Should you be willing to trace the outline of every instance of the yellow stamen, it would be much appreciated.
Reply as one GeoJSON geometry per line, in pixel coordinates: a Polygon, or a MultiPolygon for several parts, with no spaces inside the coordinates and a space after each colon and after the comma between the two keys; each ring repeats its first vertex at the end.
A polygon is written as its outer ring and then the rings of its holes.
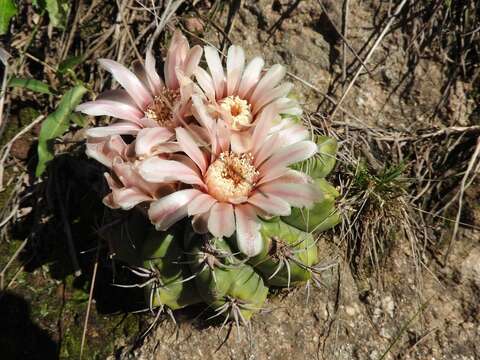
{"type": "Polygon", "coordinates": [[[225,150],[209,167],[206,174],[205,179],[209,194],[216,198],[219,201],[226,202],[235,199],[247,197],[253,188],[259,173],[252,163],[253,159],[251,154],[247,153],[239,155],[225,150]]]}
{"type": "Polygon", "coordinates": [[[167,127],[175,127],[176,122],[174,116],[174,111],[177,103],[180,97],[179,89],[171,90],[173,89],[164,88],[160,94],[154,97],[153,102],[149,105],[145,111],[145,116],[150,119],[156,121],[160,126],[167,127]]]}
{"type": "Polygon", "coordinates": [[[242,130],[250,125],[252,121],[251,105],[245,100],[237,96],[229,96],[220,101],[220,106],[222,109],[230,114],[232,118],[232,122],[231,126],[233,130],[242,130]]]}

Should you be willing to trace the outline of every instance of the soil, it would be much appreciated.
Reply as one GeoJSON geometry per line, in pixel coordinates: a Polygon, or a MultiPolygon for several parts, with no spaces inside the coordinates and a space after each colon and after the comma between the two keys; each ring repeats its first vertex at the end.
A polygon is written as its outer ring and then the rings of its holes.
{"type": "MultiPolygon", "coordinates": [[[[101,266],[87,337],[86,358],[133,359],[371,359],[419,359],[472,360],[480,358],[480,235],[480,185],[475,179],[465,195],[462,222],[470,225],[461,227],[455,239],[447,262],[443,262],[444,245],[439,252],[428,250],[418,259],[403,231],[398,232],[380,274],[364,277],[357,276],[347,261],[338,228],[323,235],[319,247],[326,257],[338,256],[338,265],[321,274],[321,286],[277,291],[271,294],[263,310],[253,318],[250,326],[211,325],[200,315],[203,309],[195,308],[175,313],[176,325],[167,316],[140,342],[137,337],[153,318],[145,315],[124,315],[133,308],[118,299],[130,295],[138,309],[141,301],[130,293],[117,291],[110,283],[113,271],[110,263],[101,266]]],[[[228,44],[218,28],[225,29],[231,42],[243,46],[248,58],[261,54],[267,65],[284,64],[306,113],[317,112],[320,116],[327,115],[333,106],[326,98],[326,94],[338,101],[349,82],[342,83],[343,42],[336,29],[342,29],[342,1],[247,0],[242,2],[234,16],[229,17],[229,7],[221,2],[201,1],[196,12],[188,8],[173,20],[191,32],[189,39],[203,45],[198,36],[216,45],[228,44]]],[[[410,46],[409,21],[393,25],[367,64],[368,71],[361,74],[342,105],[348,114],[339,111],[334,118],[324,118],[323,127],[329,129],[340,126],[349,119],[358,126],[414,132],[419,129],[478,125],[480,101],[473,82],[458,76],[445,97],[445,88],[451,79],[449,64],[432,49],[426,49],[413,65],[407,50],[410,46]]],[[[1,310],[8,320],[0,325],[0,334],[12,331],[12,336],[1,335],[0,350],[7,349],[12,358],[76,358],[79,353],[81,336],[95,254],[81,257],[83,277],[74,279],[68,255],[68,247],[63,243],[58,251],[21,274],[0,302],[1,310]],[[36,339],[25,346],[18,338],[22,333],[36,339]],[[25,325],[18,325],[17,316],[25,325]]],[[[380,33],[392,11],[389,1],[349,1],[348,43],[363,59],[374,40],[371,35],[380,33]]],[[[76,199],[74,204],[90,210],[104,187],[100,173],[84,158],[76,171],[68,157],[59,167],[61,174],[76,181],[78,188],[96,188],[92,193],[76,199]]],[[[80,210],[70,215],[73,222],[80,218],[74,229],[78,251],[88,251],[94,246],[92,218],[83,216],[80,210]]],[[[27,168],[34,151],[36,134],[32,132],[14,143],[12,155],[27,168]]],[[[1,264],[5,264],[18,247],[21,237],[14,235],[13,240],[0,242],[1,264]]],[[[430,226],[440,244],[452,234],[453,223],[447,222],[430,226]]],[[[11,138],[26,123],[20,118],[7,127],[6,138],[11,138]]],[[[345,134],[347,130],[340,128],[340,154],[352,146],[345,134]]],[[[48,228],[47,234],[59,234],[62,224],[58,217],[48,228]]],[[[346,65],[354,63],[355,57],[347,48],[346,65]]],[[[111,20],[104,14],[101,26],[104,32],[111,20]]],[[[57,236],[45,251],[56,246],[64,238],[57,236]]],[[[22,234],[30,231],[31,224],[24,222],[22,234]]],[[[347,80],[357,69],[347,66],[347,80]]],[[[338,185],[341,175],[334,174],[330,179],[338,185]]],[[[144,15],[130,20],[146,23],[144,15]]],[[[10,169],[7,176],[14,177],[20,172],[10,169]]],[[[15,265],[26,264],[24,255],[15,265]]],[[[84,65],[89,68],[94,58],[84,65]]]]}

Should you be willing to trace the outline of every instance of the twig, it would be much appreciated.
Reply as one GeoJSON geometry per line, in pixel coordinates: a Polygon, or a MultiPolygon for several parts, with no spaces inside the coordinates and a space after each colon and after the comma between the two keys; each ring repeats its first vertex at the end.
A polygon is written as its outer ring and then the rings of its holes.
{"type": "Polygon", "coordinates": [[[10,54],[5,50],[1,47],[0,48],[0,60],[3,64],[5,69],[4,70],[4,74],[1,88],[0,93],[0,128],[2,128],[3,118],[3,110],[5,97],[6,93],[7,81],[8,77],[9,69],[8,59],[10,58],[10,54]]]}
{"type": "MultiPolygon", "coordinates": [[[[399,14],[404,6],[407,2],[407,0],[402,0],[402,2],[398,5],[396,9],[390,18],[382,32],[380,34],[370,50],[364,59],[364,63],[367,64],[376,49],[387,33],[389,29],[393,23],[395,19],[399,14]]],[[[336,113],[340,106],[343,102],[348,94],[355,83],[363,68],[364,67],[360,66],[350,82],[347,88],[344,92],[330,116],[330,119],[333,119],[336,113]]]]}
{"type": "Polygon", "coordinates": [[[28,239],[27,237],[18,248],[9,260],[5,266],[0,274],[0,290],[3,291],[4,289],[4,282],[5,274],[7,270],[13,262],[18,256],[21,252],[27,243],[28,239]]]}
{"type": "Polygon", "coordinates": [[[100,246],[98,246],[97,251],[96,260],[94,265],[91,283],[89,294],[89,298],[87,308],[84,324],[81,343],[80,354],[79,359],[81,360],[83,355],[84,346],[85,344],[89,318],[90,315],[91,305],[93,297],[93,292],[95,284],[96,276],[98,267],[100,246]]]}
{"type": "MultiPolygon", "coordinates": [[[[330,17],[326,8],[321,0],[318,0],[320,6],[325,14],[325,15],[330,22],[335,31],[343,41],[343,48],[347,47],[354,56],[369,75],[373,77],[373,75],[366,65],[364,61],[363,61],[355,50],[349,43],[346,36],[347,31],[348,11],[348,0],[346,2],[344,7],[345,11],[343,25],[343,34],[337,27],[330,17]]],[[[345,50],[343,50],[344,62],[344,66],[346,65],[345,50]]]]}
{"type": "Polygon", "coordinates": [[[462,179],[460,189],[458,200],[458,208],[455,221],[453,230],[444,259],[444,265],[447,265],[448,257],[450,253],[452,245],[456,237],[459,227],[460,219],[463,208],[463,199],[464,193],[468,186],[467,183],[468,178],[480,153],[480,138],[478,138],[476,147],[474,152],[468,164],[468,166],[462,179]]]}

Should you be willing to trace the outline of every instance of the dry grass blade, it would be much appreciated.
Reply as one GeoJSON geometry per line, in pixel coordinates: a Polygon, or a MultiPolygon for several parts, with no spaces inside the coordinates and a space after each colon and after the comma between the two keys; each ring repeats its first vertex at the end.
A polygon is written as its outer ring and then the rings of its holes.
{"type": "Polygon", "coordinates": [[[92,300],[93,302],[93,293],[95,286],[96,277],[98,268],[99,260],[99,255],[100,247],[98,247],[97,252],[96,258],[94,266],[92,275],[88,302],[87,309],[85,317],[83,330],[82,335],[80,351],[80,357],[79,355],[80,360],[82,359],[86,340],[86,336],[88,328],[88,323],[90,315],[92,300]]]}
{"type": "MultiPolygon", "coordinates": [[[[7,82],[9,70],[9,65],[8,61],[10,57],[10,54],[5,50],[1,47],[0,48],[0,61],[3,63],[4,67],[4,74],[1,87],[0,94],[0,129],[1,129],[3,128],[3,110],[6,93],[7,82]]],[[[1,130],[0,131],[0,135],[1,134],[1,130]]]]}

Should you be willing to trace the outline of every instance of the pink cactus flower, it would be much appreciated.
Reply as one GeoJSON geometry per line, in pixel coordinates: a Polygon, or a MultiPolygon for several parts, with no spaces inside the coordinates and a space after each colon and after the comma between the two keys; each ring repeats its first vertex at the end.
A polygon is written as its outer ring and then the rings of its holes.
{"type": "MultiPolygon", "coordinates": [[[[136,155],[135,150],[139,148],[137,140],[131,144],[127,145],[119,135],[112,135],[105,138],[91,138],[87,143],[86,154],[108,167],[112,171],[104,174],[111,191],[109,194],[104,197],[103,203],[110,208],[128,210],[142,203],[153,201],[171,193],[176,190],[177,185],[173,183],[150,183],[144,180],[138,172],[136,165],[138,159],[144,157],[136,155]]],[[[141,154],[147,154],[152,157],[159,149],[162,156],[166,157],[166,153],[179,150],[178,145],[167,142],[150,147],[146,147],[144,142],[140,141],[141,147],[141,154]]],[[[157,133],[161,130],[166,130],[162,128],[156,128],[157,133]]],[[[140,131],[138,139],[141,139],[142,134],[140,131]]],[[[152,134],[159,138],[158,134],[152,134]]]]}
{"type": "Polygon", "coordinates": [[[286,72],[285,68],[278,63],[262,74],[264,60],[260,57],[254,57],[245,68],[245,52],[240,46],[231,46],[228,50],[225,73],[220,57],[216,49],[207,45],[204,50],[207,63],[210,73],[199,67],[193,72],[201,89],[202,100],[193,101],[194,110],[198,113],[207,113],[214,118],[223,118],[231,132],[231,146],[234,151],[240,153],[248,151],[252,146],[251,140],[253,128],[258,122],[258,116],[263,109],[270,104],[275,103],[281,114],[297,116],[303,113],[297,102],[286,97],[293,87],[291,83],[280,84],[286,72]]]}
{"type": "Polygon", "coordinates": [[[107,59],[99,59],[100,64],[113,75],[115,79],[123,88],[105,92],[99,95],[95,100],[81,104],[75,109],[86,114],[95,116],[106,115],[121,119],[108,126],[91,128],[87,132],[88,137],[105,137],[111,135],[136,135],[142,130],[147,132],[151,129],[160,127],[168,129],[171,138],[175,137],[173,129],[181,124],[190,113],[190,97],[193,90],[190,85],[182,86],[183,80],[189,78],[198,66],[203,51],[199,45],[190,48],[187,39],[177,30],[174,34],[167,55],[164,70],[164,82],[156,72],[155,60],[151,52],[147,51],[144,67],[139,63],[134,63],[134,72],[115,61],[107,59]]]}
{"type": "Polygon", "coordinates": [[[149,183],[181,182],[188,186],[152,202],[148,212],[149,217],[158,230],[165,230],[184,217],[191,216],[194,230],[199,233],[209,232],[216,237],[229,237],[236,233],[239,250],[249,256],[255,256],[261,249],[260,225],[258,217],[285,216],[290,214],[292,207],[309,207],[321,197],[306,174],[292,170],[287,166],[313,156],[317,150],[315,143],[305,139],[305,131],[301,137],[291,127],[281,130],[285,133],[281,136],[277,133],[268,136],[272,126],[271,120],[278,110],[276,106],[268,106],[258,114],[257,124],[252,132],[252,146],[249,152],[240,153],[233,150],[231,144],[230,129],[221,121],[214,121],[204,114],[204,119],[211,120],[207,125],[209,129],[210,145],[198,144],[187,127],[176,129],[176,136],[179,146],[185,155],[176,155],[176,159],[166,159],[158,156],[150,157],[139,163],[138,168],[140,175],[149,183]],[[291,139],[287,145],[283,139],[291,139]]]}

